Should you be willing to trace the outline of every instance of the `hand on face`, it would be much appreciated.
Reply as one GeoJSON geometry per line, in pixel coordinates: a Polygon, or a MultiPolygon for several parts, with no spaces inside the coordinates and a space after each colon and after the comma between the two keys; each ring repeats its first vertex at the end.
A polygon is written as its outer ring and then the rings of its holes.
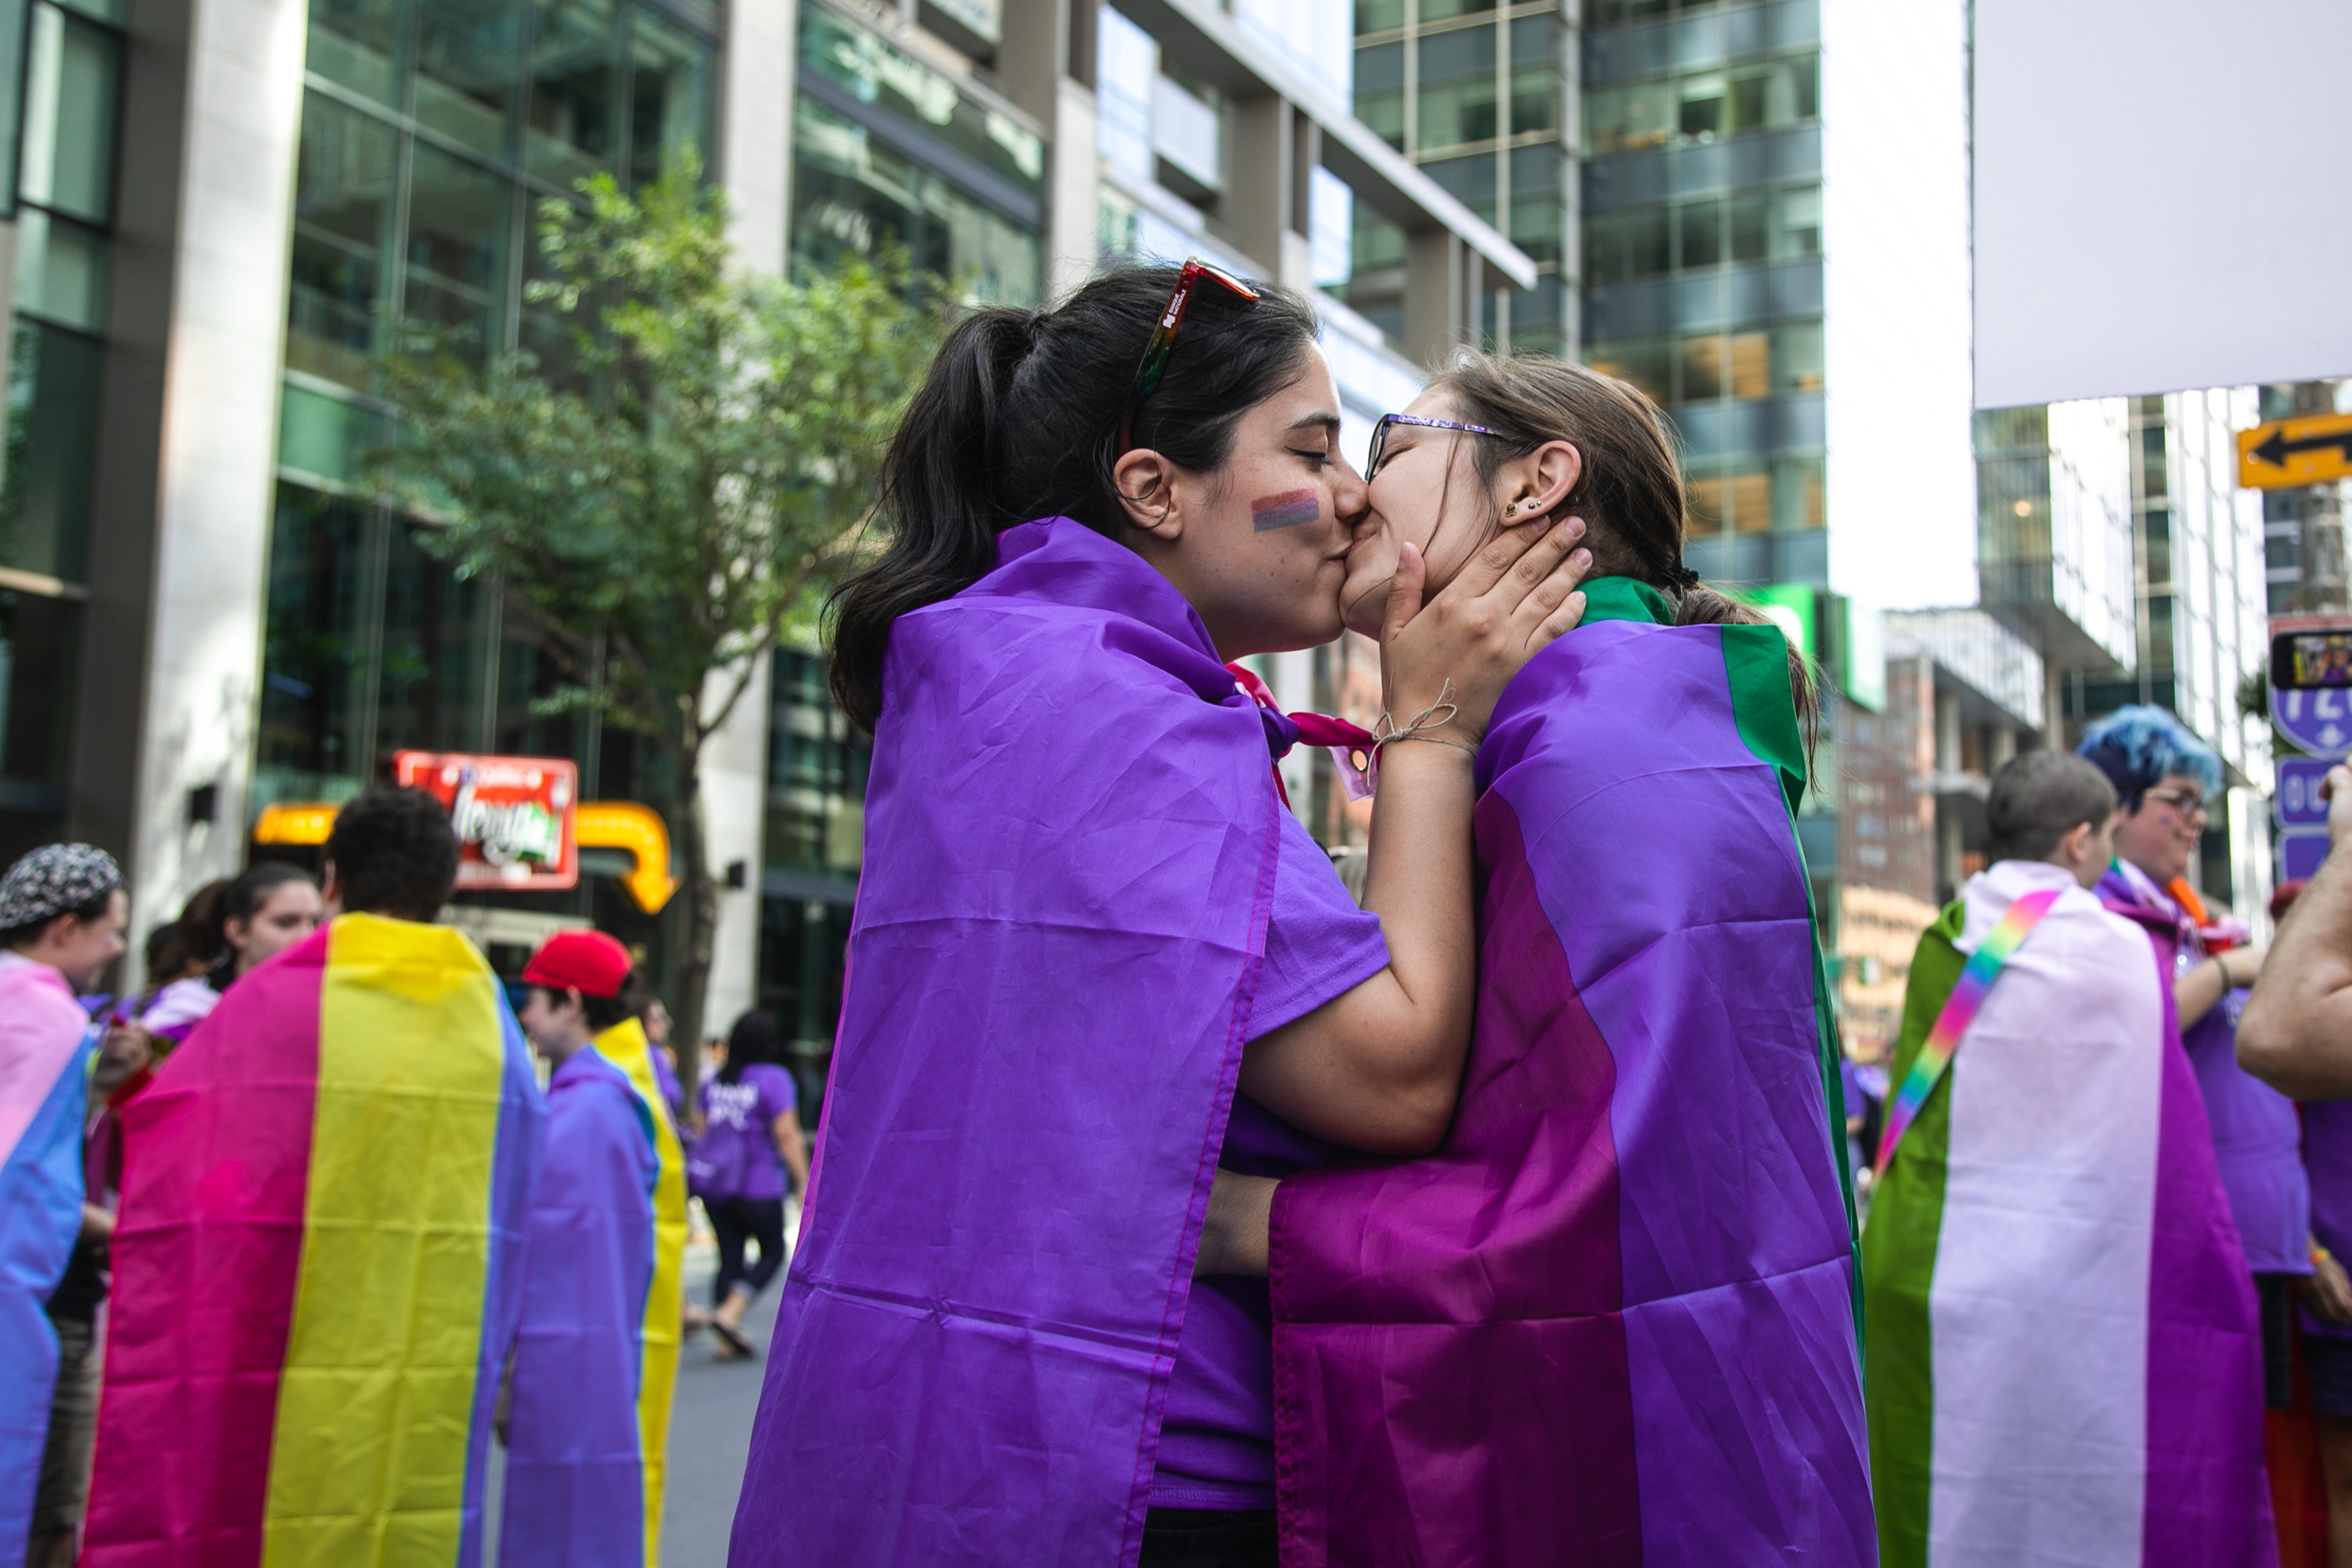
{"type": "Polygon", "coordinates": [[[1339,404],[1330,372],[1318,350],[1310,348],[1305,371],[1292,384],[1246,411],[1236,423],[1229,461],[1213,474],[1191,474],[1149,448],[1130,451],[1115,464],[1113,476],[1137,533],[1129,538],[1139,554],[1170,580],[1201,616],[1222,659],[1314,646],[1335,638],[1340,629],[1338,606],[1353,524],[1364,507],[1365,486],[1339,451],[1339,404]]]}
{"type": "MultiPolygon", "coordinates": [[[[1474,432],[1402,423],[1391,427],[1378,472],[1368,476],[1369,507],[1356,523],[1340,608],[1349,628],[1370,636],[1380,636],[1388,591],[1405,544],[1418,548],[1425,569],[1424,595],[1433,599],[1450,584],[1497,527],[1523,526],[1557,513],[1581,476],[1581,456],[1568,442],[1549,443],[1537,453],[1503,462],[1491,483],[1479,476],[1476,444],[1492,438],[1474,432]]],[[[1457,424],[1475,423],[1441,394],[1424,392],[1402,412],[1410,415],[1457,424]]]]}

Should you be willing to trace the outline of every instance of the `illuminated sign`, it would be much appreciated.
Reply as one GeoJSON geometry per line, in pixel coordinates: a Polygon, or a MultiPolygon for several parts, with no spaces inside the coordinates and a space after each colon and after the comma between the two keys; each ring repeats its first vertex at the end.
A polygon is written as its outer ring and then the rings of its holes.
{"type": "Polygon", "coordinates": [[[577,768],[569,759],[401,751],[394,754],[394,781],[435,794],[448,810],[462,849],[457,883],[460,889],[546,890],[575,888],[579,876],[576,834],[577,768]]]}

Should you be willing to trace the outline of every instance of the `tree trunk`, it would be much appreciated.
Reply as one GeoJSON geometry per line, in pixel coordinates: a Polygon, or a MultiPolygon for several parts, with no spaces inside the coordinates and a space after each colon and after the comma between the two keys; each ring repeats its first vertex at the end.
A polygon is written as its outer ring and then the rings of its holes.
{"type": "Polygon", "coordinates": [[[676,995],[668,1001],[674,1020],[671,1042],[681,1083],[692,1105],[699,1079],[709,978],[713,966],[717,919],[715,882],[709,868],[706,828],[699,789],[698,748],[679,755],[670,813],[680,884],[677,896],[682,904],[682,939],[676,969],[676,995]]]}

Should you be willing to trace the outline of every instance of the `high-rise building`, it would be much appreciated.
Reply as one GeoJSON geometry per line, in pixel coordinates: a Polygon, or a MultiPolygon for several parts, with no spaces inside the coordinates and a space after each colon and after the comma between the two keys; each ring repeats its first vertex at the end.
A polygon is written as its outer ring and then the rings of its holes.
{"type": "MultiPolygon", "coordinates": [[[[437,323],[474,353],[562,348],[525,287],[540,268],[534,211],[599,172],[635,188],[690,145],[727,190],[739,262],[766,274],[895,244],[974,298],[1036,305],[1112,258],[1201,256],[1306,290],[1347,280],[1353,226],[1377,218],[1398,235],[1408,262],[1379,322],[1326,294],[1327,342],[1359,456],[1373,417],[1412,394],[1420,361],[1472,337],[1494,287],[1536,288],[1539,262],[1349,111],[1351,37],[1339,0],[18,0],[0,6],[0,52],[26,40],[23,112],[0,103],[0,128],[23,128],[0,160],[0,278],[10,278],[6,483],[0,489],[0,860],[61,833],[111,848],[131,872],[136,938],[251,854],[312,855],[322,811],[380,776],[394,748],[523,754],[573,762],[583,800],[625,808],[654,792],[648,758],[589,716],[535,706],[558,677],[554,653],[492,582],[462,578],[423,546],[433,521],[384,505],[364,467],[392,417],[374,360],[394,317],[437,323]]],[[[760,1000],[778,1009],[816,1087],[838,999],[841,947],[861,856],[865,747],[826,697],[819,660],[790,649],[768,664],[705,759],[703,809],[721,898],[711,1023],[760,1000]]],[[[461,894],[461,915],[505,963],[551,926],[592,919],[641,945],[656,977],[667,972],[672,925],[638,870],[646,814],[619,811],[636,841],[587,845],[579,891],[461,894]]],[[[1266,671],[1293,707],[1311,702],[1314,658],[1275,659],[1266,671]]]]}

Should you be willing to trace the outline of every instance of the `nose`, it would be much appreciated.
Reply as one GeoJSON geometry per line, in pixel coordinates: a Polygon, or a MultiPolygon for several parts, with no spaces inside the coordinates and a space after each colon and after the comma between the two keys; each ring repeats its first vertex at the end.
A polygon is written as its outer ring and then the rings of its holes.
{"type": "Polygon", "coordinates": [[[1332,487],[1336,515],[1342,528],[1352,532],[1370,514],[1369,485],[1342,455],[1335,460],[1332,487]]]}

